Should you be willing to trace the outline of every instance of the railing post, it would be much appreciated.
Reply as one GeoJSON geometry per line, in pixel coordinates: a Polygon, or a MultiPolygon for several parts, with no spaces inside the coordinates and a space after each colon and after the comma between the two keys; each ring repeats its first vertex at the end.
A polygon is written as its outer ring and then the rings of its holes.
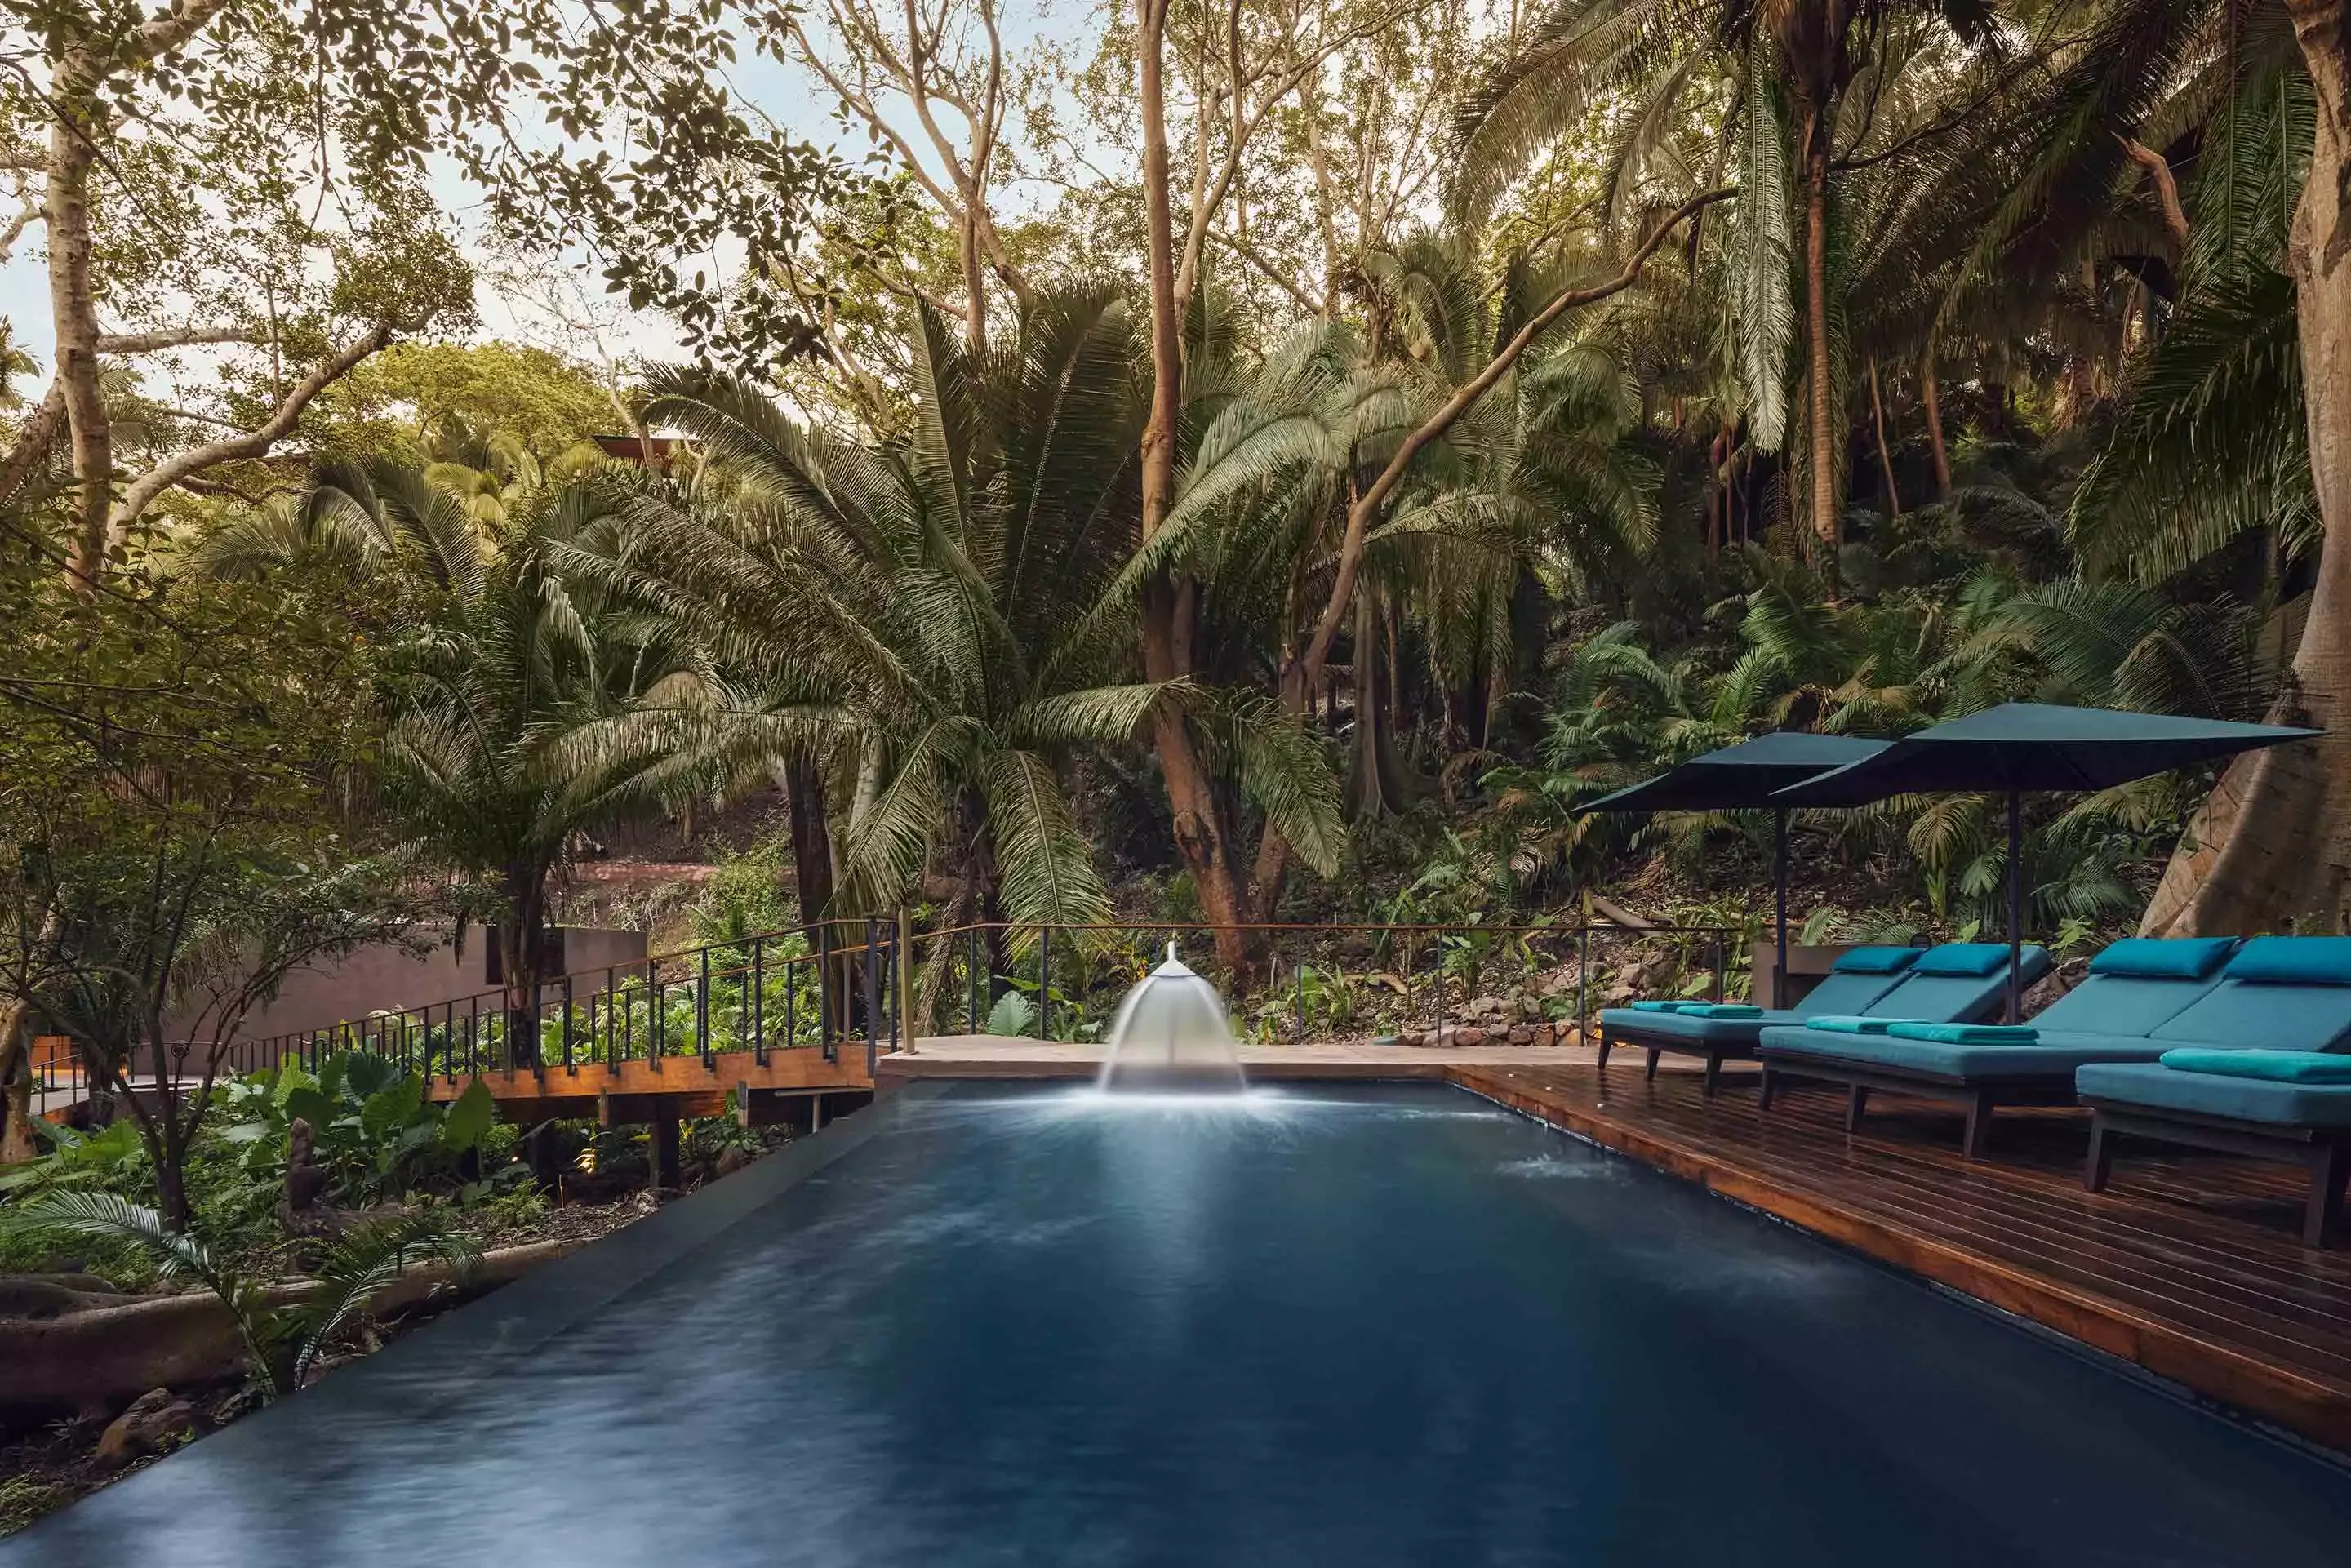
{"type": "Polygon", "coordinates": [[[894,938],[893,972],[896,981],[897,996],[893,1014],[893,1048],[911,1053],[916,1043],[915,1024],[906,1012],[913,994],[914,936],[911,913],[903,906],[897,912],[896,934],[894,938]]]}
{"type": "Polygon", "coordinates": [[[1038,1035],[1040,1041],[1050,1039],[1050,925],[1040,925],[1040,939],[1039,981],[1038,1035]]]}
{"type": "Polygon", "coordinates": [[[662,1052],[665,1043],[666,1020],[664,992],[665,988],[648,960],[649,1030],[648,1044],[648,1060],[653,1071],[659,1071],[662,1052]]]}
{"type": "Polygon", "coordinates": [[[978,925],[975,925],[967,931],[967,1034],[976,1035],[979,1032],[979,987],[978,956],[980,944],[978,925]]]}
{"type": "Polygon", "coordinates": [[[827,1062],[837,1061],[837,1051],[833,1036],[836,1013],[841,1009],[837,993],[830,945],[830,925],[820,920],[811,928],[814,939],[811,945],[817,953],[817,999],[819,1007],[819,1043],[827,1062]]]}
{"type": "Polygon", "coordinates": [[[573,977],[568,974],[562,978],[562,1051],[563,1064],[567,1074],[576,1074],[573,1041],[575,988],[573,977]]]}
{"type": "Polygon", "coordinates": [[[1579,936],[1580,943],[1577,998],[1577,1036],[1579,1044],[1584,1043],[1589,1035],[1589,1012],[1588,1000],[1590,974],[1591,930],[1588,911],[1582,918],[1579,936]]]}
{"type": "Polygon", "coordinates": [[[1726,945],[1724,933],[1718,929],[1713,936],[1713,973],[1711,999],[1718,1004],[1726,1000],[1726,945]]]}
{"type": "Polygon", "coordinates": [[[753,1040],[755,1064],[761,1066],[767,1065],[767,1045],[764,1031],[764,937],[755,937],[753,941],[752,970],[749,1032],[753,1040]]]}
{"type": "Polygon", "coordinates": [[[788,956],[785,963],[786,989],[785,994],[786,1011],[785,1049],[797,1048],[797,985],[792,958],[788,956]]]}
{"type": "Polygon", "coordinates": [[[1308,1030],[1304,978],[1305,969],[1301,951],[1293,953],[1297,1025],[1299,1040],[1302,1045],[1308,1038],[1308,1030]]]}
{"type": "Polygon", "coordinates": [[[882,1000],[882,980],[876,967],[879,962],[879,925],[876,917],[868,915],[866,921],[865,952],[862,978],[867,1071],[870,1079],[873,1071],[880,1021],[879,1011],[882,1000]]]}
{"type": "Polygon", "coordinates": [[[695,1020],[697,1051],[706,1070],[714,1065],[709,1032],[709,999],[711,971],[710,949],[706,945],[700,951],[700,977],[697,988],[695,1020]]]}

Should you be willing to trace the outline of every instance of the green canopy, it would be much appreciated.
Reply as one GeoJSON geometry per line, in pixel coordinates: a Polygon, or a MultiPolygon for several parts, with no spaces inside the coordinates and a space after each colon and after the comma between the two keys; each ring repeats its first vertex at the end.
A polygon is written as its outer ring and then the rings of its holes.
{"type": "Polygon", "coordinates": [[[2029,791],[2095,791],[2172,769],[2222,759],[2244,751],[2314,737],[2316,730],[2029,703],[2009,703],[1915,733],[1864,758],[1776,791],[1774,803],[1793,807],[1855,806],[1907,793],[1981,792],[2005,795],[2008,808],[2008,921],[2011,953],[2008,1016],[2011,1023],[2021,1017],[2019,963],[2022,925],[2022,795],[2029,791]]]}
{"type": "Polygon", "coordinates": [[[1771,810],[1774,813],[1776,937],[1779,983],[1784,983],[1788,942],[1788,806],[1775,798],[1775,792],[1800,781],[1861,761],[1886,748],[1887,741],[1803,732],[1776,732],[1719,749],[1684,762],[1666,773],[1597,800],[1582,808],[1582,812],[1619,811],[1771,810]]]}

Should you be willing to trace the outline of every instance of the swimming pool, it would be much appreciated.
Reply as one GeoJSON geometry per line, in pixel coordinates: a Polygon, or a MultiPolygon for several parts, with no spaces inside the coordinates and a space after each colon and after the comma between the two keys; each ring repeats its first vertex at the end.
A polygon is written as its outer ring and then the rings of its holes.
{"type": "Polygon", "coordinates": [[[2351,1476],[1971,1307],[1453,1089],[1408,1085],[1257,1092],[1246,1103],[1101,1099],[1067,1089],[923,1085],[407,1339],[5,1543],[0,1563],[296,1564],[536,1563],[1086,1564],[2267,1564],[2338,1560],[2351,1538],[2351,1476]]]}

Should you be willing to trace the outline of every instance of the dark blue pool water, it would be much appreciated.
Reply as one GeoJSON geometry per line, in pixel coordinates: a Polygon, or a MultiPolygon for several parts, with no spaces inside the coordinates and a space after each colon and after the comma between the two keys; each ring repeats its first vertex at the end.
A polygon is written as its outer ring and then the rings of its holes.
{"type": "Polygon", "coordinates": [[[2351,1551],[2351,1477],[1909,1282],[1450,1089],[1288,1092],[1246,1112],[1092,1106],[1061,1090],[904,1096],[669,1210],[0,1545],[5,1563],[435,1564],[2273,1564],[2342,1562],[2351,1551]]]}

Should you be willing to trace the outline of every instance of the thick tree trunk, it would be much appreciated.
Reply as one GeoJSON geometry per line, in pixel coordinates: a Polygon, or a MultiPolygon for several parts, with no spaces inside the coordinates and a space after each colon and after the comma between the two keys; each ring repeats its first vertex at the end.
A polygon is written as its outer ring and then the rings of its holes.
{"type": "Polygon", "coordinates": [[[0,1166],[22,1165],[40,1153],[31,1124],[31,1107],[34,1081],[27,1003],[18,997],[0,1001],[0,1166]]]}
{"type": "Polygon", "coordinates": [[[91,100],[96,68],[78,48],[64,56],[51,87],[56,116],[49,129],[45,221],[57,383],[63,388],[77,489],[69,570],[81,583],[96,584],[105,569],[111,507],[112,456],[110,425],[99,394],[98,354],[99,329],[91,279],[92,246],[87,190],[101,120],[91,100]]]}
{"type": "Polygon", "coordinates": [[[538,1021],[540,988],[547,977],[545,913],[547,866],[535,859],[510,864],[504,876],[508,912],[498,931],[510,1065],[517,1067],[536,1066],[539,1060],[538,1021]]]}
{"type": "Polygon", "coordinates": [[[2289,244],[2295,283],[2312,473],[2324,525],[2324,539],[2309,610],[2280,716],[2325,729],[2325,738],[2252,755],[2232,765],[2182,838],[2141,928],[2160,935],[2252,933],[2293,925],[2304,931],[2340,931],[2346,887],[2351,885],[2351,12],[2345,0],[2290,0],[2289,7],[2316,97],[2314,151],[2289,244]]]}
{"type": "Polygon", "coordinates": [[[1951,477],[1944,426],[1940,411],[1936,348],[1930,343],[1921,361],[1921,397],[1931,450],[1938,501],[1948,500],[1951,490],[1951,477]]]}
{"type": "Polygon", "coordinates": [[[1840,445],[1836,435],[1827,308],[1827,246],[1826,219],[1829,138],[1815,114],[1805,119],[1806,332],[1809,419],[1809,522],[1822,568],[1834,578],[1840,538],[1836,484],[1840,445]]]}

